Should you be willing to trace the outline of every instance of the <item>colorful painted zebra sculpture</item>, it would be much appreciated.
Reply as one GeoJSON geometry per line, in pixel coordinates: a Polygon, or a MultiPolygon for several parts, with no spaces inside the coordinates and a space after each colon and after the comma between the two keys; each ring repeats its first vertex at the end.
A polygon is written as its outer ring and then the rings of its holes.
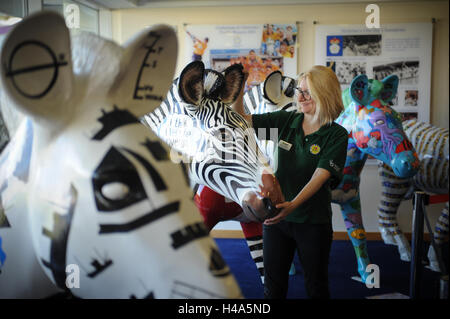
{"type": "MultiPolygon", "coordinates": [[[[143,117],[142,121],[151,128],[176,151],[189,156],[190,166],[190,176],[192,183],[200,185],[195,196],[196,202],[208,228],[212,229],[218,222],[231,219],[240,221],[252,256],[263,280],[262,239],[262,222],[267,215],[267,204],[271,207],[283,199],[279,198],[281,191],[267,164],[267,159],[263,157],[256,145],[256,141],[253,133],[244,119],[227,106],[236,99],[241,88],[243,79],[242,66],[234,65],[225,70],[223,74],[210,70],[204,70],[201,62],[193,62],[184,69],[179,79],[175,81],[165,100],[159,108],[143,117]],[[271,187],[270,193],[274,192],[271,197],[272,203],[258,196],[260,184],[265,189],[271,187]],[[189,91],[199,87],[195,97],[186,97],[189,91]],[[255,197],[260,203],[250,203],[248,194],[255,197]],[[225,98],[220,92],[231,94],[233,98],[225,98]],[[197,158],[196,154],[206,154],[206,158],[197,158]],[[275,188],[271,185],[275,181],[275,188]],[[258,216],[254,217],[255,211],[258,216]]],[[[174,159],[177,154],[173,151],[174,159]]]]}
{"type": "Polygon", "coordinates": [[[343,179],[339,186],[332,192],[332,201],[340,205],[345,224],[356,254],[359,273],[364,283],[368,275],[366,269],[370,262],[367,250],[365,231],[363,225],[361,211],[361,205],[359,193],[360,175],[369,154],[393,169],[395,175],[404,178],[412,177],[417,173],[419,166],[419,161],[416,151],[403,130],[400,115],[388,106],[388,102],[395,97],[398,86],[398,77],[394,75],[389,76],[381,81],[368,79],[365,75],[360,75],[354,78],[349,88],[342,93],[345,110],[336,121],[347,129],[349,133],[348,147],[343,179]]]}
{"type": "MultiPolygon", "coordinates": [[[[389,167],[381,162],[379,166],[379,173],[382,184],[382,194],[377,213],[380,232],[385,243],[397,245],[401,260],[411,261],[411,249],[408,241],[400,229],[396,217],[397,210],[402,200],[411,197],[415,188],[433,194],[449,194],[449,130],[414,120],[403,121],[403,129],[417,151],[420,161],[420,167],[418,172],[413,178],[403,179],[396,176],[389,167]]],[[[433,235],[438,248],[448,239],[449,220],[448,215],[449,204],[447,201],[435,226],[433,235]]],[[[430,268],[435,271],[440,271],[433,245],[429,246],[428,256],[430,263],[430,268]]]]}
{"type": "MultiPolygon", "coordinates": [[[[359,193],[360,174],[369,154],[393,167],[399,176],[412,176],[417,172],[418,160],[414,149],[404,134],[399,117],[387,104],[395,95],[398,85],[398,80],[396,76],[386,78],[382,81],[368,80],[366,76],[360,76],[355,78],[349,89],[342,94],[346,109],[336,121],[347,129],[349,133],[348,154],[344,170],[344,176],[342,182],[332,193],[332,201],[340,205],[345,224],[356,253],[359,273],[364,282],[368,274],[364,271],[370,262],[366,244],[365,232],[363,226],[359,193]]],[[[244,102],[247,109],[253,113],[277,111],[283,109],[294,110],[292,94],[286,94],[281,98],[268,100],[262,88],[255,87],[244,96],[244,102]]],[[[279,74],[274,77],[282,78],[276,82],[285,84],[281,87],[288,92],[295,83],[293,79],[285,78],[279,74]]],[[[264,148],[270,158],[273,146],[264,148]]]]}
{"type": "Polygon", "coordinates": [[[91,34],[84,33],[71,39],[63,17],[53,12],[40,12],[26,18],[12,30],[5,41],[1,55],[1,85],[18,109],[26,114],[26,118],[0,157],[0,298],[38,298],[69,290],[75,296],[85,298],[241,298],[241,292],[191,200],[191,191],[182,166],[169,161],[169,149],[137,119],[161,103],[173,78],[177,54],[177,37],[169,26],[159,25],[145,30],[122,47],[91,34]]]}

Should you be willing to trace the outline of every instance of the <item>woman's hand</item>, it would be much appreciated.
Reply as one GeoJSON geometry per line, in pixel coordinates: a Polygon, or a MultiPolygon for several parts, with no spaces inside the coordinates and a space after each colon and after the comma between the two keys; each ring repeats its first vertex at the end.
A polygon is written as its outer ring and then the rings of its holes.
{"type": "Polygon", "coordinates": [[[309,182],[307,184],[292,201],[286,201],[282,203],[276,205],[276,208],[281,210],[275,217],[265,220],[264,223],[266,225],[272,225],[277,223],[284,219],[287,216],[294,210],[301,205],[320,189],[321,186],[325,183],[328,178],[330,178],[331,174],[328,170],[321,168],[317,168],[309,182]]]}
{"type": "Polygon", "coordinates": [[[267,218],[264,222],[265,225],[272,225],[278,223],[291,213],[296,207],[293,203],[294,202],[286,201],[284,202],[276,205],[276,208],[281,210],[275,217],[268,219],[267,218]]]}

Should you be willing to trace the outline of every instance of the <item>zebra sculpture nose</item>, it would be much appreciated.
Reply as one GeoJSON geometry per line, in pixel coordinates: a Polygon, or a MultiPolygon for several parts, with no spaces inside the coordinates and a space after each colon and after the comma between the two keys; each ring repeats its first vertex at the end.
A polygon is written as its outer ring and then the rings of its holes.
{"type": "Polygon", "coordinates": [[[401,178],[408,178],[414,176],[418,171],[419,166],[419,162],[417,157],[414,153],[410,151],[399,153],[397,157],[393,160],[392,167],[395,175],[401,178]]]}
{"type": "Polygon", "coordinates": [[[272,173],[265,171],[262,173],[261,180],[263,185],[260,185],[260,193],[252,192],[248,192],[244,197],[242,201],[242,205],[245,216],[253,221],[264,222],[265,219],[275,216],[278,212],[276,205],[285,201],[285,199],[278,181],[272,173]]]}

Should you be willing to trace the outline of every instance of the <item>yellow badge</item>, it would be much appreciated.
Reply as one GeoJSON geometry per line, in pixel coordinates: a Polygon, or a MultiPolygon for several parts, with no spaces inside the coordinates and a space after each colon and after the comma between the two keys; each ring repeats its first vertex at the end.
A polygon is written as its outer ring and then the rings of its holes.
{"type": "Polygon", "coordinates": [[[311,144],[310,151],[311,153],[315,155],[317,155],[320,151],[321,150],[319,145],[315,144],[313,144],[312,146],[311,144]]]}

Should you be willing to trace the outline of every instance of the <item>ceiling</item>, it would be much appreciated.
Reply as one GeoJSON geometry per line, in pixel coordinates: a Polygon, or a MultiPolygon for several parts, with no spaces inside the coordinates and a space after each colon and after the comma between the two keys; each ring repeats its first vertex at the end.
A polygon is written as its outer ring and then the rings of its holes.
{"type": "MultiPolygon", "coordinates": [[[[374,0],[83,0],[86,2],[105,8],[114,10],[115,9],[147,8],[195,7],[206,6],[210,7],[213,6],[227,6],[260,5],[285,5],[308,4],[326,4],[349,3],[373,3],[374,0]]],[[[410,0],[377,0],[377,3],[382,2],[397,2],[412,1],[410,0]]]]}

